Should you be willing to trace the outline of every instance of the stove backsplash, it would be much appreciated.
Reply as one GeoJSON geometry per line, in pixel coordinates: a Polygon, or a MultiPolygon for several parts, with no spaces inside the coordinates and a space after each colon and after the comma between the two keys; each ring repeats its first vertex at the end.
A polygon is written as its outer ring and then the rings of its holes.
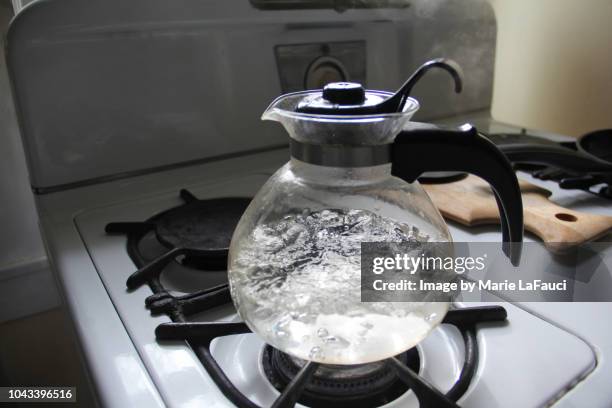
{"type": "Polygon", "coordinates": [[[325,3],[304,1],[304,9],[294,10],[296,2],[229,0],[91,0],[53,0],[33,3],[19,13],[8,32],[8,60],[32,184],[39,192],[187,162],[284,144],[288,141],[279,125],[259,121],[261,113],[274,98],[284,92],[320,86],[328,80],[343,79],[359,81],[374,89],[396,89],[424,60],[442,56],[456,59],[465,70],[465,89],[462,95],[453,94],[446,76],[434,72],[414,90],[423,107],[415,120],[433,119],[488,107],[491,100],[496,27],[493,12],[486,0],[417,0],[372,2],[388,8],[312,9],[325,3]]]}

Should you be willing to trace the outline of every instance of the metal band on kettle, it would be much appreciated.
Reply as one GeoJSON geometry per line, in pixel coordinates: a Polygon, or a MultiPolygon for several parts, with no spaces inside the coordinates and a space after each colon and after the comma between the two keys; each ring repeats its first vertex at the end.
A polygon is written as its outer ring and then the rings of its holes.
{"type": "Polygon", "coordinates": [[[391,162],[391,144],[366,146],[334,145],[320,145],[305,143],[291,139],[290,144],[290,152],[292,157],[303,162],[316,165],[332,167],[367,167],[387,164],[391,162]]]}

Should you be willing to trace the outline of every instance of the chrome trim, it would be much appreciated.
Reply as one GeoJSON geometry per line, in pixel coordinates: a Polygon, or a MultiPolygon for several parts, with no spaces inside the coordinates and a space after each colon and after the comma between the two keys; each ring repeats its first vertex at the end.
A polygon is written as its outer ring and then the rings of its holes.
{"type": "Polygon", "coordinates": [[[333,167],[367,167],[391,163],[391,144],[364,146],[336,145],[318,145],[305,143],[291,139],[290,148],[290,152],[292,157],[301,161],[312,164],[317,165],[333,167]]]}

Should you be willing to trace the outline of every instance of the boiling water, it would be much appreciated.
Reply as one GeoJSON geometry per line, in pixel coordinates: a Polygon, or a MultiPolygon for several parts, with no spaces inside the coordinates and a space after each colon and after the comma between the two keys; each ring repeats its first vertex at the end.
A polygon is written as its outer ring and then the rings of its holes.
{"type": "Polygon", "coordinates": [[[360,242],[389,242],[410,241],[416,243],[428,241],[428,237],[421,234],[415,229],[364,210],[324,210],[289,215],[277,222],[257,226],[238,248],[233,248],[229,275],[233,298],[239,313],[251,329],[272,346],[299,358],[330,364],[355,364],[376,361],[399,354],[421,341],[444,316],[448,307],[447,303],[385,302],[360,303],[360,242]]]}

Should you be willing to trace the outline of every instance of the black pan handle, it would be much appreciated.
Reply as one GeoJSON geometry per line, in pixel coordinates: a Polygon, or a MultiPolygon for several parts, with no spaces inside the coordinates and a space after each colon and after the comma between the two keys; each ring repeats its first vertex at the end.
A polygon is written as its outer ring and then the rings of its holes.
{"type": "Polygon", "coordinates": [[[498,145],[498,147],[511,162],[515,163],[548,165],[573,173],[581,174],[586,173],[612,173],[612,163],[607,162],[594,156],[585,154],[579,151],[571,150],[566,147],[551,145],[524,143],[510,143],[498,145]]]}
{"type": "Polygon", "coordinates": [[[504,155],[491,141],[480,135],[476,129],[470,125],[464,125],[457,130],[447,130],[434,127],[402,131],[396,138],[391,150],[393,175],[411,183],[415,181],[422,173],[432,171],[459,171],[471,173],[482,178],[491,185],[499,208],[504,245],[503,250],[515,266],[519,264],[523,237],[523,211],[521,194],[518,181],[510,163],[504,155]]]}

